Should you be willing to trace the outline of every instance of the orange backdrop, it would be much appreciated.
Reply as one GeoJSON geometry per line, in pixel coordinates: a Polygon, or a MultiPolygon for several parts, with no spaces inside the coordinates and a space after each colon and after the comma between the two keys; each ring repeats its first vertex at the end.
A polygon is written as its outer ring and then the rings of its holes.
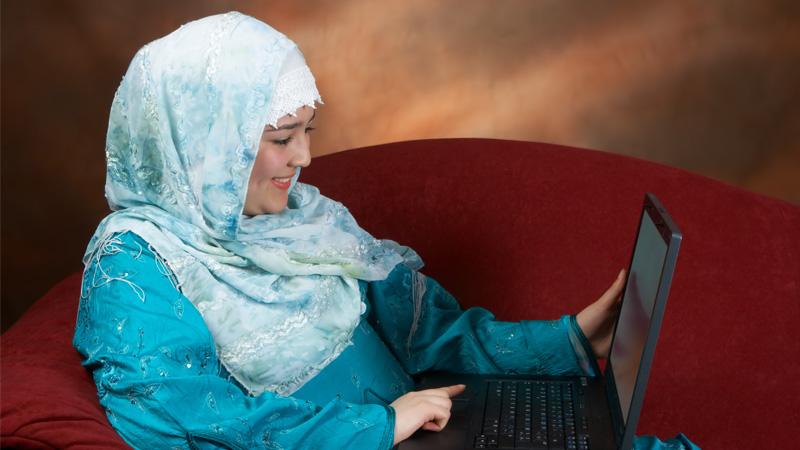
{"type": "Polygon", "coordinates": [[[197,17],[235,9],[266,21],[299,43],[316,77],[326,105],[319,110],[313,146],[314,156],[382,142],[434,137],[489,137],[551,142],[622,153],[677,166],[800,205],[800,6],[790,0],[727,0],[652,2],[608,0],[468,1],[462,0],[214,1],[3,0],[2,9],[2,311],[3,330],[58,279],[81,268],[80,257],[98,221],[108,212],[103,195],[105,128],[110,101],[132,55],[140,46],[197,17]]]}

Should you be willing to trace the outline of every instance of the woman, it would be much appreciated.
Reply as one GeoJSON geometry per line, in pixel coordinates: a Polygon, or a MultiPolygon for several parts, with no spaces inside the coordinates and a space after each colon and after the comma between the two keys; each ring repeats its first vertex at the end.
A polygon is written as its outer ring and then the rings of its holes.
{"type": "Polygon", "coordinates": [[[605,354],[624,277],[622,271],[608,292],[578,315],[551,322],[498,323],[488,311],[478,308],[461,311],[456,301],[434,281],[417,272],[423,263],[412,250],[390,241],[378,241],[360,228],[345,207],[296,180],[310,161],[309,133],[320,98],[313,77],[295,44],[272,28],[246,15],[230,13],[197,20],[144,47],[136,54],[113,100],[108,127],[106,196],[113,212],[103,220],[89,243],[74,344],[94,378],[99,397],[112,425],[128,443],[137,448],[388,448],[420,429],[441,430],[450,416],[451,397],[463,392],[463,385],[414,392],[410,374],[436,369],[464,372],[512,372],[592,375],[592,353],[605,354]]]}

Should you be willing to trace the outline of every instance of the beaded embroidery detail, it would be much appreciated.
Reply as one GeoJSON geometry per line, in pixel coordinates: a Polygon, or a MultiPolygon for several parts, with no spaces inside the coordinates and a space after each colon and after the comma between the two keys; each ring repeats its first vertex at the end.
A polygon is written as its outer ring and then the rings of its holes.
{"type": "MultiPolygon", "coordinates": [[[[346,349],[364,308],[357,280],[382,280],[403,258],[398,246],[386,246],[361,229],[344,206],[321,195],[315,187],[297,182],[298,170],[290,188],[288,208],[281,213],[249,217],[242,215],[248,180],[270,110],[279,115],[320,100],[313,78],[304,61],[281,76],[282,65],[297,48],[291,40],[263,23],[237,12],[201,19],[143,47],[134,57],[112,103],[106,144],[107,166],[106,197],[113,212],[100,223],[83,259],[86,264],[105,251],[114,251],[112,234],[130,230],[145,240],[160,257],[158,266],[175,275],[174,283],[200,312],[214,339],[221,362],[232,376],[254,396],[267,390],[289,396],[346,349]]],[[[146,293],[129,284],[141,301],[146,303],[146,293]]],[[[173,305],[176,316],[184,313],[182,303],[173,305]]],[[[126,282],[124,274],[112,280],[126,282]]],[[[111,281],[104,276],[97,283],[111,281]]]]}

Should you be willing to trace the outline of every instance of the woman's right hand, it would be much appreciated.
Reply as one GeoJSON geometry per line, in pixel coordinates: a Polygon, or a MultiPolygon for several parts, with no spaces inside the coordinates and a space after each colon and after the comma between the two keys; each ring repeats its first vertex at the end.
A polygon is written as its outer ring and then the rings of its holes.
{"type": "Polygon", "coordinates": [[[431,431],[441,431],[446,425],[450,417],[452,402],[450,398],[462,393],[465,389],[465,385],[460,384],[444,387],[410,392],[396,399],[390,406],[395,409],[395,422],[394,445],[410,437],[414,432],[420,428],[431,431]]]}

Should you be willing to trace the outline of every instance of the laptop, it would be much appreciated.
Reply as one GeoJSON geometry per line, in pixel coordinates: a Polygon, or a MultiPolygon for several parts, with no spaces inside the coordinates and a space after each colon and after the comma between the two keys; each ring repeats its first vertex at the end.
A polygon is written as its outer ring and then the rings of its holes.
{"type": "Polygon", "coordinates": [[[466,392],[454,398],[449,422],[441,432],[419,430],[409,439],[399,444],[399,450],[500,448],[553,449],[631,449],[644,397],[645,390],[682,237],[680,231],[660,201],[651,193],[646,193],[622,299],[621,309],[615,324],[610,351],[602,376],[540,377],[528,375],[481,375],[438,373],[423,373],[417,381],[417,390],[462,383],[467,385],[466,392]]]}

